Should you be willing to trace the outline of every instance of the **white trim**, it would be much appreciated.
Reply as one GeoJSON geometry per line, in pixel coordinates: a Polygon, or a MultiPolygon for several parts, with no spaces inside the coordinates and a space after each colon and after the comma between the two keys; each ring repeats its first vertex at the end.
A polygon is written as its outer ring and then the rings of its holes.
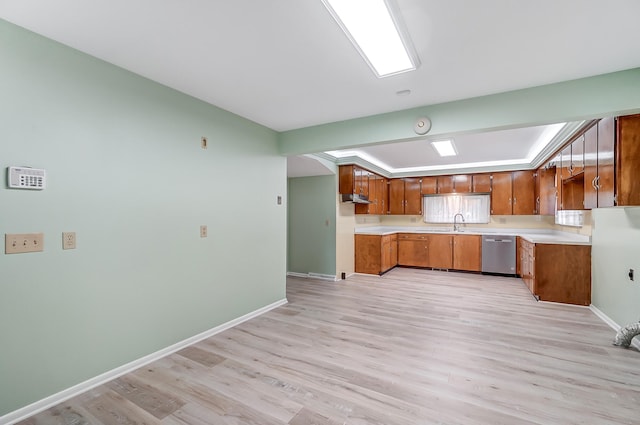
{"type": "MultiPolygon", "coordinates": [[[[621,326],[592,304],[589,307],[593,313],[597,316],[608,325],[617,332],[621,329],[621,326]]],[[[640,338],[633,338],[631,345],[640,351],[640,338]]]]}
{"type": "Polygon", "coordinates": [[[335,282],[340,280],[334,275],[323,274],[311,272],[307,273],[289,272],[287,272],[287,276],[289,276],[301,278],[310,278],[323,280],[335,282]]]}
{"type": "Polygon", "coordinates": [[[123,365],[99,375],[52,395],[0,417],[0,425],[11,425],[43,411],[87,391],[159,359],[212,336],[259,316],[288,302],[286,298],[278,301],[220,325],[155,352],[123,365]]]}

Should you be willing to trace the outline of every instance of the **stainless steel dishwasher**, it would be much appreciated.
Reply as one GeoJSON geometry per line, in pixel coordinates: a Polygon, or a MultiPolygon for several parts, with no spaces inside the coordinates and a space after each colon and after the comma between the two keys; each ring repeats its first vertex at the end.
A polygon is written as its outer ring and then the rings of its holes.
{"type": "Polygon", "coordinates": [[[510,275],[516,275],[516,236],[496,235],[482,235],[482,273],[492,273],[510,275]]]}

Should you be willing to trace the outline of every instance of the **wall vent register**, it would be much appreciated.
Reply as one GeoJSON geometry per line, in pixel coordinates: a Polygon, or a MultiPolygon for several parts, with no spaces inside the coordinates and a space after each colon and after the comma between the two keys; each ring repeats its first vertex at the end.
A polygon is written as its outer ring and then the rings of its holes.
{"type": "Polygon", "coordinates": [[[41,190],[46,188],[46,173],[44,169],[38,169],[27,167],[23,167],[9,166],[7,172],[8,188],[41,190]]]}

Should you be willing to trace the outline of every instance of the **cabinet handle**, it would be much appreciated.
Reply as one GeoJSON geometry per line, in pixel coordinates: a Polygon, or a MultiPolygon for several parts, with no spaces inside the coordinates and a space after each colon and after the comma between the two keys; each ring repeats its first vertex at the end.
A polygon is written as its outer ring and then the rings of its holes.
{"type": "Polygon", "coordinates": [[[599,182],[600,176],[597,176],[595,179],[595,184],[596,190],[599,190],[600,188],[599,182]]]}
{"type": "Polygon", "coordinates": [[[514,196],[513,201],[514,206],[516,203],[516,199],[514,196]]]}
{"type": "Polygon", "coordinates": [[[594,190],[597,190],[596,184],[596,180],[597,176],[593,178],[592,181],[592,186],[594,190]]]}

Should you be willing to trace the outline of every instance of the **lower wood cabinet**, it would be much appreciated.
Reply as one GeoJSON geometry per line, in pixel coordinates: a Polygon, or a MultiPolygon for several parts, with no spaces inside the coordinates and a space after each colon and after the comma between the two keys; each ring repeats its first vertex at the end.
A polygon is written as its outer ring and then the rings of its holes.
{"type": "Polygon", "coordinates": [[[421,234],[404,233],[398,236],[398,264],[402,266],[427,267],[441,269],[453,269],[469,271],[481,271],[481,235],[421,234]]]}
{"type": "Polygon", "coordinates": [[[381,274],[389,270],[398,264],[398,254],[397,233],[390,235],[355,235],[355,272],[369,274],[381,274]]]}
{"type": "Polygon", "coordinates": [[[428,242],[426,234],[400,233],[398,236],[398,264],[402,266],[427,267],[428,257],[428,242]]]}
{"type": "Polygon", "coordinates": [[[591,299],[591,247],[585,245],[535,244],[521,238],[519,249],[520,274],[523,280],[533,295],[540,300],[589,306],[591,299]]]}
{"type": "Polygon", "coordinates": [[[478,235],[453,235],[453,269],[468,271],[481,271],[482,267],[482,236],[478,235]]]}

